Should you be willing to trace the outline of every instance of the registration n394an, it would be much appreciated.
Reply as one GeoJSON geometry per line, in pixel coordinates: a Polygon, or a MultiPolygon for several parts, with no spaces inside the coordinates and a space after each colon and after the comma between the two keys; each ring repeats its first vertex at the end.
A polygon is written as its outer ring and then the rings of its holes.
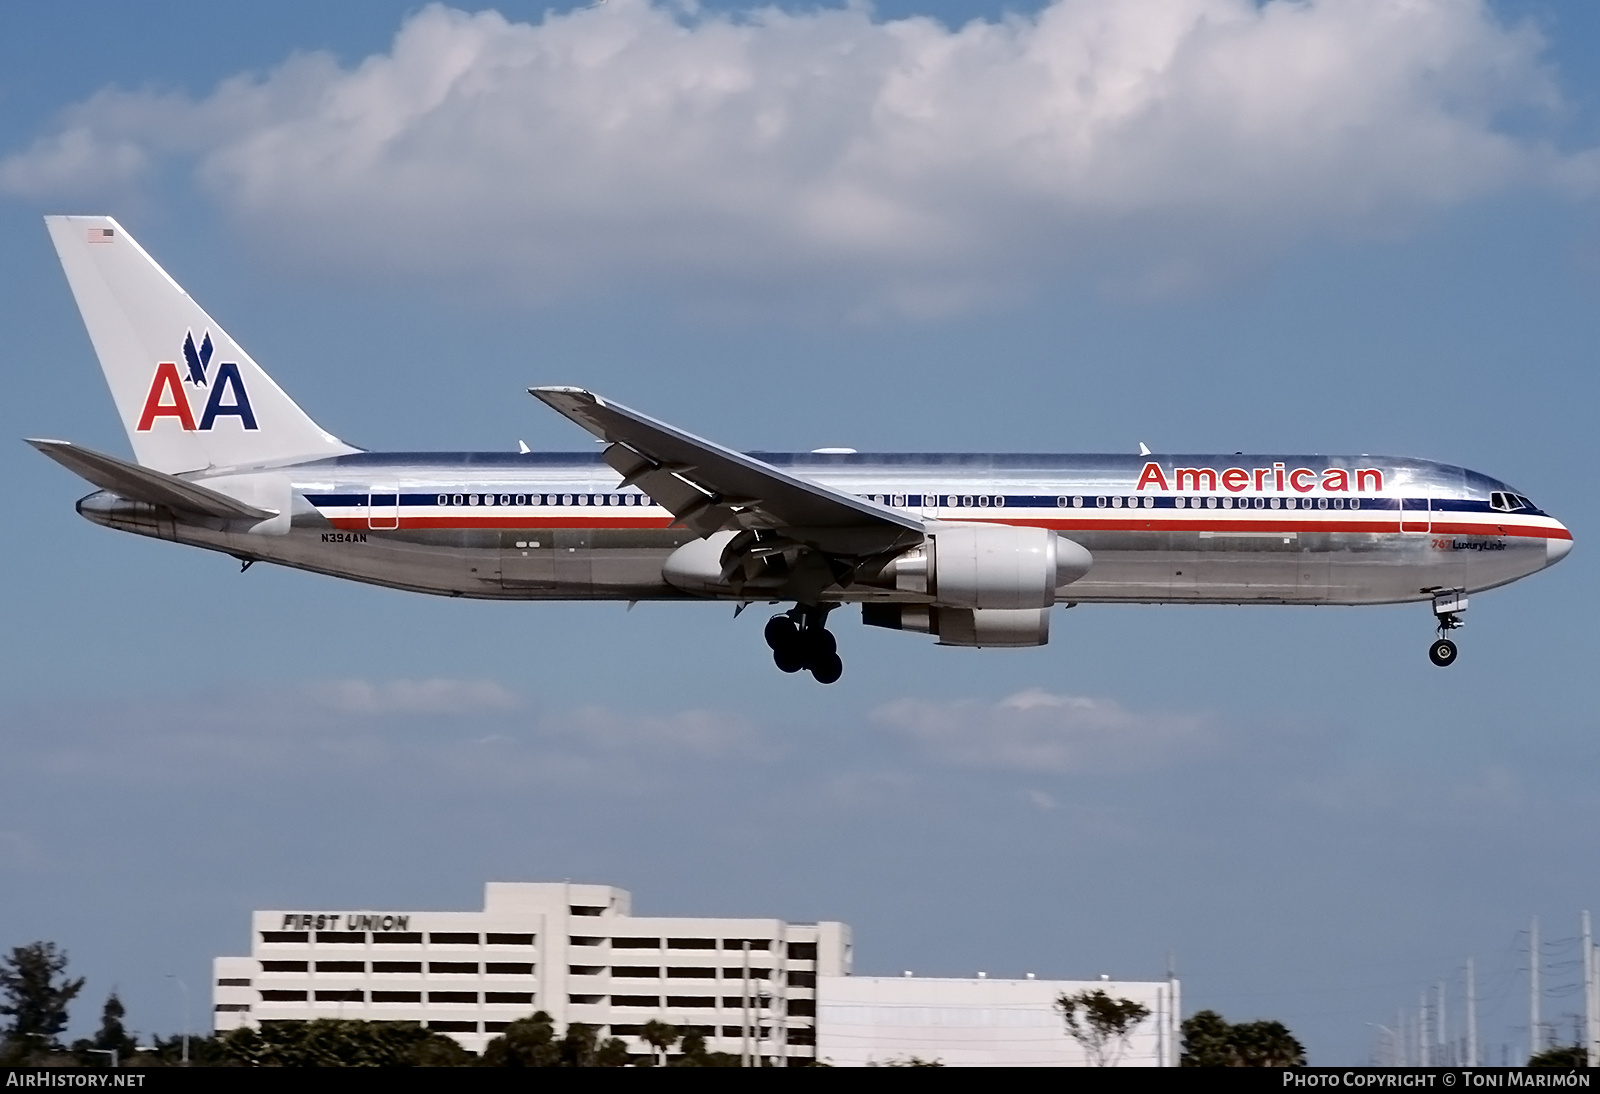
{"type": "Polygon", "coordinates": [[[1467,594],[1509,583],[1561,560],[1573,545],[1569,531],[1521,492],[1485,474],[1432,461],[1356,455],[869,454],[846,450],[738,453],[576,387],[534,387],[531,394],[605,443],[597,452],[367,452],[346,444],[319,427],[110,217],[49,217],[46,221],[132,445],[133,462],[53,439],[29,442],[100,489],[77,503],[86,518],[113,528],[272,563],[418,592],[496,599],[706,600],[793,605],[768,621],[765,634],[779,668],[833,682],[843,670],[828,618],[840,605],[858,604],[865,624],[930,634],[945,646],[1023,647],[1045,644],[1053,607],[1077,602],[1335,604],[1430,603],[1435,620],[1434,664],[1450,665],[1467,594]]]}

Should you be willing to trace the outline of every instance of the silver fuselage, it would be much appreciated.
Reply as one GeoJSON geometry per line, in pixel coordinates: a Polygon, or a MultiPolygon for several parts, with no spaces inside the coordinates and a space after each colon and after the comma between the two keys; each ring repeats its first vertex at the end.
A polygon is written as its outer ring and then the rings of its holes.
{"type": "MultiPolygon", "coordinates": [[[[768,464],[933,521],[993,522],[1049,528],[1089,549],[1095,562],[1087,576],[1058,591],[1058,600],[1074,602],[1371,604],[1426,599],[1439,589],[1480,590],[1517,580],[1563,557],[1573,542],[1564,526],[1530,504],[1511,513],[1490,505],[1506,485],[1464,468],[1419,460],[1361,456],[1233,455],[759,454],[768,464]]],[[[297,464],[183,476],[234,495],[279,500],[283,517],[253,525],[189,517],[101,492],[79,502],[80,513],[110,527],[305,570],[430,594],[501,599],[691,599],[662,578],[663,563],[674,550],[696,538],[594,455],[575,453],[360,453],[297,464]]],[[[921,602],[925,597],[864,582],[828,590],[825,600],[921,602]]]]}

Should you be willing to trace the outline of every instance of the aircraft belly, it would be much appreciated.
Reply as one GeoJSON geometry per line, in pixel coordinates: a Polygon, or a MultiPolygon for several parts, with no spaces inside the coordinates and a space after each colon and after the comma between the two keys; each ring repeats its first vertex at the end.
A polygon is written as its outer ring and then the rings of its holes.
{"type": "MultiPolygon", "coordinates": [[[[1432,589],[1459,588],[1474,592],[1510,582],[1544,568],[1548,556],[1545,541],[1531,537],[1375,533],[1089,532],[1064,533],[1093,552],[1095,565],[1085,577],[1057,591],[1057,600],[1070,602],[1371,604],[1426,599],[1432,589]]],[[[165,512],[142,505],[94,518],[124,530],[340,577],[431,594],[496,599],[688,599],[662,579],[662,564],[673,549],[695,537],[682,529],[372,530],[347,532],[322,523],[294,528],[286,535],[250,534],[214,521],[174,523],[165,512]]],[[[829,591],[838,599],[919,600],[861,587],[829,591]]]]}

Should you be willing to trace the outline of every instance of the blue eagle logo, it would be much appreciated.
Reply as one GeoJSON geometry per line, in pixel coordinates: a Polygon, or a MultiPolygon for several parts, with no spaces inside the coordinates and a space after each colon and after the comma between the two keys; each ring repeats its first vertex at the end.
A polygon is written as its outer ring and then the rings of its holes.
{"type": "Polygon", "coordinates": [[[191,332],[186,333],[183,348],[184,359],[188,369],[187,381],[197,386],[207,386],[206,370],[213,354],[213,345],[207,330],[197,351],[191,332]]]}

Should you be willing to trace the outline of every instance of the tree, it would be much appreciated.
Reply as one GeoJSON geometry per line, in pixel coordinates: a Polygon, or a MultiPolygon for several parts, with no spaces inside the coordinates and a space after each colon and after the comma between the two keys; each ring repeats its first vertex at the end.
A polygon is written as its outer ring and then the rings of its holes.
{"type": "Polygon", "coordinates": [[[1561,1068],[1588,1068],[1586,1050],[1581,1043],[1568,1046],[1560,1046],[1547,1049],[1531,1057],[1528,1062],[1528,1067],[1561,1068]]]}
{"type": "Polygon", "coordinates": [[[1191,1067],[1278,1067],[1301,1066],[1305,1064],[1304,1048],[1280,1021],[1260,1020],[1248,1023],[1230,1024],[1214,1011],[1204,1009],[1182,1022],[1183,1045],[1180,1065],[1191,1067]]]}
{"type": "Polygon", "coordinates": [[[67,954],[53,943],[41,941],[15,948],[0,964],[0,992],[4,997],[0,1013],[11,1018],[5,1029],[4,1059],[19,1061],[41,1053],[61,1049],[56,1037],[68,1023],[68,1003],[83,989],[84,979],[68,980],[63,975],[67,965],[67,954]]]}
{"type": "Polygon", "coordinates": [[[684,1033],[679,1044],[681,1054],[669,1062],[668,1066],[683,1067],[738,1067],[740,1062],[738,1056],[724,1052],[707,1052],[705,1035],[697,1030],[691,1029],[684,1033]]]}
{"type": "Polygon", "coordinates": [[[1232,1027],[1216,1012],[1208,1009],[1198,1012],[1182,1022],[1181,1028],[1183,1039],[1180,1066],[1193,1067],[1219,1067],[1234,1066],[1230,1036],[1232,1027]]]}
{"type": "Polygon", "coordinates": [[[257,1067],[362,1067],[465,1066],[474,1058],[453,1039],[412,1022],[374,1022],[334,1019],[318,1019],[310,1021],[263,1021],[258,1031],[242,1027],[222,1037],[227,1062],[257,1067]]]}
{"type": "Polygon", "coordinates": [[[86,1064],[102,1064],[110,1062],[104,1054],[109,1051],[117,1053],[118,1062],[125,1064],[138,1047],[135,1038],[128,1034],[122,1021],[127,1011],[114,990],[107,999],[103,1009],[100,1028],[93,1038],[79,1040],[72,1045],[73,1052],[86,1064]]]}
{"type": "Polygon", "coordinates": [[[556,1044],[552,1020],[546,1011],[540,1010],[529,1017],[511,1022],[502,1034],[491,1040],[485,1048],[481,1064],[490,1067],[559,1067],[562,1049],[556,1044]]]}
{"type": "Polygon", "coordinates": [[[681,1032],[675,1026],[652,1019],[642,1026],[638,1036],[652,1047],[652,1063],[664,1064],[667,1051],[680,1040],[681,1032]]]}
{"type": "Polygon", "coordinates": [[[1102,988],[1091,991],[1085,990],[1073,995],[1063,994],[1056,999],[1055,1007],[1063,1016],[1069,1034],[1083,1047],[1093,1066],[1116,1066],[1125,1050],[1132,1032],[1151,1013],[1148,1007],[1129,999],[1111,997],[1102,988]]]}
{"type": "Polygon", "coordinates": [[[542,1010],[529,1017],[511,1022],[503,1033],[489,1042],[480,1061],[483,1067],[603,1067],[626,1066],[629,1062],[626,1045],[618,1038],[599,1039],[597,1027],[583,1023],[570,1023],[564,1037],[557,1041],[551,1016],[542,1010]]]}

